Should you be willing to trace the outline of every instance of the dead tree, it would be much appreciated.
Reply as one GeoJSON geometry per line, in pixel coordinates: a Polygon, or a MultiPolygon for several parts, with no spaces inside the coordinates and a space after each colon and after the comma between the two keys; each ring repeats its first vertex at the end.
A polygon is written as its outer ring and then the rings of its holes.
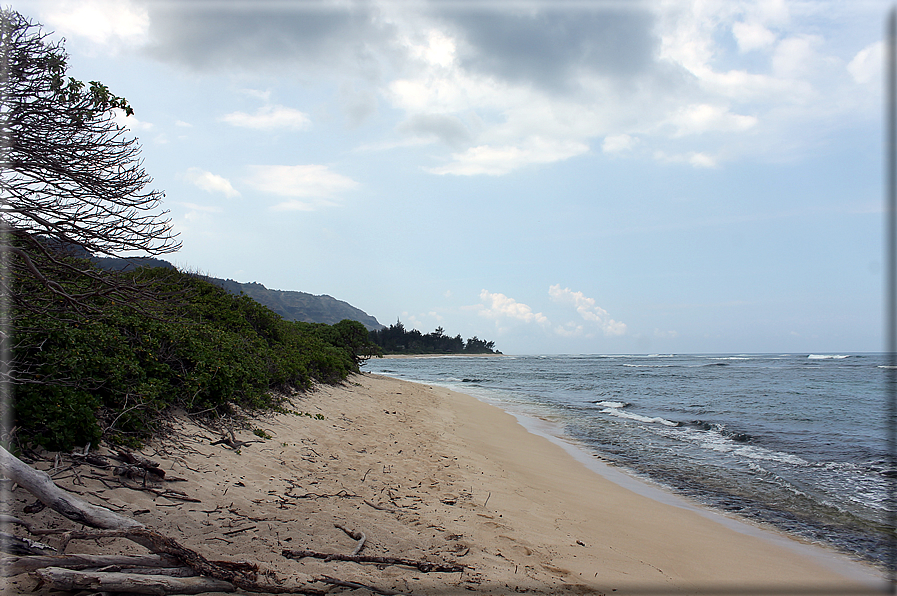
{"type": "Polygon", "coordinates": [[[180,246],[160,205],[164,192],[150,188],[152,180],[143,169],[138,141],[115,121],[116,109],[129,116],[133,111],[125,99],[112,94],[106,86],[93,80],[87,84],[66,76],[67,58],[62,43],[49,41],[48,34],[13,9],[0,9],[0,221],[5,229],[0,246],[10,257],[9,268],[0,278],[1,290],[9,293],[18,308],[53,310],[58,304],[83,309],[89,296],[116,295],[124,299],[133,290],[117,276],[63,259],[60,253],[70,248],[96,255],[162,254],[177,251],[180,246]],[[28,279],[47,291],[26,295],[28,284],[16,284],[15,279],[28,279]],[[73,276],[85,282],[76,287],[61,285],[58,278],[73,276]]]}

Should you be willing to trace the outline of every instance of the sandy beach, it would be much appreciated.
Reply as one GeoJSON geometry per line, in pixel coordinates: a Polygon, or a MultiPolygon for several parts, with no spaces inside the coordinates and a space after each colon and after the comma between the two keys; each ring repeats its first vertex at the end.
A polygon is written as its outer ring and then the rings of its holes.
{"type": "MultiPolygon", "coordinates": [[[[494,593],[707,594],[711,593],[840,594],[878,593],[885,583],[879,571],[819,547],[806,545],[783,535],[734,522],[702,508],[654,498],[608,480],[563,445],[527,431],[514,417],[475,398],[443,389],[363,373],[339,387],[323,386],[293,399],[296,413],[267,416],[252,423],[266,438],[261,438],[249,428],[235,431],[238,439],[252,442],[236,450],[214,443],[222,436],[181,417],[170,434],[141,450],[179,481],[127,489],[109,472],[82,465],[66,470],[67,457],[58,468],[56,482],[90,501],[136,519],[214,560],[252,560],[284,582],[325,588],[314,579],[328,576],[393,591],[413,594],[494,593]],[[283,549],[350,554],[358,542],[335,525],[366,535],[362,554],[464,564],[461,573],[423,573],[414,568],[282,557],[283,549]],[[163,491],[180,490],[191,502],[163,491]]],[[[70,543],[66,553],[138,553],[142,550],[128,541],[111,539],[70,543]]],[[[48,509],[33,515],[21,511],[35,499],[20,489],[13,493],[13,512],[43,526],[70,523],[48,509]]],[[[7,579],[9,593],[30,592],[36,583],[29,574],[7,579]]],[[[53,453],[35,467],[54,468],[53,453]]],[[[59,594],[42,587],[36,594],[59,594]]]]}

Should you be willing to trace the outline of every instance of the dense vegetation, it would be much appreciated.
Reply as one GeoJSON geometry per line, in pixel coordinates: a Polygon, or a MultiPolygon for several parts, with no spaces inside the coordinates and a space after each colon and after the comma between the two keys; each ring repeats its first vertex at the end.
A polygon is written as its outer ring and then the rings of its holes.
{"type": "Polygon", "coordinates": [[[481,340],[475,336],[464,341],[459,334],[454,337],[446,336],[443,328],[439,327],[432,332],[425,335],[415,329],[407,331],[401,321],[384,329],[370,331],[368,335],[369,339],[387,354],[498,354],[502,353],[494,349],[495,344],[491,341],[481,340]]]}
{"type": "MultiPolygon", "coordinates": [[[[152,431],[161,414],[174,407],[208,415],[225,414],[233,404],[248,408],[281,406],[270,390],[308,387],[313,381],[332,382],[342,380],[376,350],[362,324],[344,320],[332,325],[289,322],[246,296],[233,296],[215,285],[171,268],[144,268],[129,272],[104,271],[80,256],[110,257],[138,253],[154,257],[175,252],[181,247],[162,203],[164,192],[151,186],[152,178],[144,171],[138,140],[119,124],[116,110],[132,115],[130,104],[97,81],[84,82],[69,76],[63,41],[55,42],[39,26],[10,8],[0,8],[0,82],[3,92],[0,116],[0,152],[0,288],[0,384],[13,384],[15,428],[9,431],[5,414],[0,417],[0,441],[65,449],[102,439],[134,443],[152,431]],[[6,327],[6,302],[12,306],[13,321],[11,339],[6,327]],[[4,360],[12,349],[11,375],[4,360]]],[[[149,264],[165,263],[148,257],[149,264]]]]}
{"type": "MultiPolygon", "coordinates": [[[[137,442],[153,430],[162,412],[174,407],[213,416],[228,413],[231,403],[246,408],[275,408],[282,406],[270,389],[305,389],[313,382],[336,383],[359,369],[360,362],[380,351],[368,341],[367,330],[357,321],[344,320],[335,325],[289,322],[246,296],[234,296],[219,287],[190,274],[159,268],[145,268],[123,274],[149,283],[153,293],[138,303],[121,304],[110,298],[94,297],[88,305],[91,310],[60,315],[16,309],[13,363],[16,374],[14,408],[17,442],[61,449],[105,439],[120,442],[137,442]]],[[[29,285],[26,292],[48,292],[42,285],[24,277],[17,282],[29,285]]],[[[82,279],[75,277],[61,283],[67,291],[74,292],[82,279]]]]}

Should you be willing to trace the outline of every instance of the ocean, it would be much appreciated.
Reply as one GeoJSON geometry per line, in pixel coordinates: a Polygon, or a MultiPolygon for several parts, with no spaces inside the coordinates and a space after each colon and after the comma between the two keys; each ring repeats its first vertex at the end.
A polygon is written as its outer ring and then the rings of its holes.
{"type": "Polygon", "coordinates": [[[474,396],[510,412],[550,422],[558,435],[631,474],[714,508],[774,526],[789,533],[832,546],[854,557],[880,564],[886,563],[891,534],[885,523],[889,474],[885,426],[887,362],[884,354],[746,354],[445,357],[370,360],[361,370],[448,388],[474,396]]]}

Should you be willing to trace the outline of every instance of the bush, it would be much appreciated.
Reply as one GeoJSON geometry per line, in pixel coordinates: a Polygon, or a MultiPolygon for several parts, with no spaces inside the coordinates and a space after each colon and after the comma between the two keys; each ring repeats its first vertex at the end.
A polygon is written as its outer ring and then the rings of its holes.
{"type": "Polygon", "coordinates": [[[122,274],[152,279],[155,298],[128,306],[103,298],[93,299],[94,314],[70,314],[67,319],[19,310],[15,324],[13,365],[18,374],[14,405],[18,443],[32,443],[54,449],[66,449],[102,438],[119,442],[132,442],[146,437],[155,429],[161,414],[174,406],[214,416],[228,413],[233,405],[253,409],[278,407],[271,389],[306,389],[312,382],[335,383],[358,371],[360,362],[377,348],[366,345],[367,332],[360,323],[345,320],[334,326],[287,321],[246,296],[233,296],[213,284],[185,273],[156,269],[122,274]]]}

